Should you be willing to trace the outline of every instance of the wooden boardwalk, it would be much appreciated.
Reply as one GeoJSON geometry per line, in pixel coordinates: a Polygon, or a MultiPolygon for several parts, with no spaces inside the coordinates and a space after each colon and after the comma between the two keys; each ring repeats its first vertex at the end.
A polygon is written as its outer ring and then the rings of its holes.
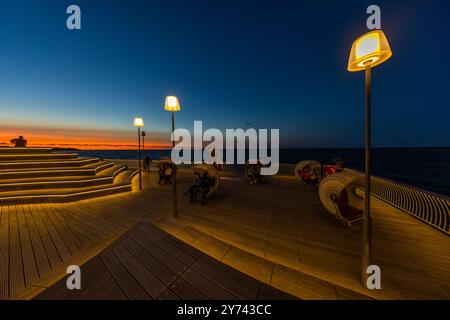
{"type": "Polygon", "coordinates": [[[382,290],[370,291],[363,289],[359,283],[360,226],[346,227],[323,211],[316,192],[310,191],[293,178],[270,178],[264,186],[249,185],[241,177],[226,175],[222,178],[218,191],[205,206],[190,202],[183,193],[193,180],[192,173],[184,172],[179,173],[179,218],[172,218],[171,185],[161,186],[155,184],[153,172],[144,176],[144,191],[123,194],[65,204],[12,205],[0,207],[0,299],[32,297],[65,276],[65,268],[71,264],[81,265],[96,255],[140,221],[148,221],[199,250],[232,267],[265,283],[303,299],[351,299],[371,297],[393,299],[450,299],[450,238],[401,212],[374,199],[373,226],[374,263],[380,265],[382,272],[382,290]]]}
{"type": "Polygon", "coordinates": [[[238,271],[190,246],[147,222],[141,222],[136,225],[102,252],[81,266],[82,283],[80,290],[68,290],[65,277],[35,297],[35,299],[108,299],[199,300],[209,299],[218,300],[226,300],[247,299],[256,300],[295,299],[294,297],[265,284],[238,271]]]}

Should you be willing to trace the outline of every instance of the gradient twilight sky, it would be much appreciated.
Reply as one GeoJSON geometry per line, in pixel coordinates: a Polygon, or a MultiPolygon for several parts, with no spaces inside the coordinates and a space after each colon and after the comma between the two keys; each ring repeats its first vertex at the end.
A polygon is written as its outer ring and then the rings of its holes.
{"type": "Polygon", "coordinates": [[[0,2],[0,143],[6,144],[13,136],[24,134],[31,144],[73,145],[93,149],[114,147],[129,149],[135,144],[135,131],[131,124],[134,116],[144,116],[146,130],[154,147],[169,144],[170,114],[163,109],[164,96],[177,95],[180,99],[182,111],[176,114],[176,127],[192,128],[194,120],[203,120],[203,128],[246,128],[248,122],[255,128],[279,128],[282,147],[361,147],[364,141],[364,74],[346,72],[349,50],[354,39],[366,32],[366,7],[371,4],[380,5],[382,12],[382,25],[394,53],[393,58],[373,71],[373,145],[378,146],[450,146],[450,105],[448,97],[450,68],[450,4],[449,0],[394,1],[196,0],[70,0],[18,0],[0,2]],[[69,31],[66,27],[66,7],[71,4],[80,5],[82,13],[82,31],[69,31]]]}

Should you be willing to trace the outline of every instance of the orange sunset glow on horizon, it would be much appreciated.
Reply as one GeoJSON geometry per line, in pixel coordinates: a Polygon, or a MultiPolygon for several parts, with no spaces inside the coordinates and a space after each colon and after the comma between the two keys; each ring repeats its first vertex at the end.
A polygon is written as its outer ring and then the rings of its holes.
{"type": "MultiPolygon", "coordinates": [[[[10,140],[21,135],[28,141],[27,146],[32,147],[46,147],[71,148],[85,150],[128,150],[137,149],[137,134],[135,131],[121,130],[110,130],[75,128],[45,128],[41,127],[23,128],[12,127],[1,123],[0,128],[0,147],[13,146],[10,140]]],[[[153,133],[147,132],[145,139],[145,149],[170,149],[169,134],[158,132],[153,133]]]]}

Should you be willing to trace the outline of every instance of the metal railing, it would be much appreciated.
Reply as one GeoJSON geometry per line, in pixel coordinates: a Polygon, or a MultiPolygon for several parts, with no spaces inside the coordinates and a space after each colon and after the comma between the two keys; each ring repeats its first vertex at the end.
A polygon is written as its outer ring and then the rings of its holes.
{"type": "Polygon", "coordinates": [[[410,215],[444,233],[450,236],[450,198],[430,192],[414,187],[387,179],[373,176],[371,186],[371,194],[377,198],[410,215]]]}

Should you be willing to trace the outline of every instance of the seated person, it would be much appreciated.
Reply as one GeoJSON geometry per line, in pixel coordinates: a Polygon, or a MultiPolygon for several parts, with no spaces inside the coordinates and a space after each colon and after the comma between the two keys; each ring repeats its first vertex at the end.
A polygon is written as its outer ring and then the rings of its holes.
{"type": "Polygon", "coordinates": [[[172,165],[170,164],[165,164],[161,166],[160,166],[158,170],[158,179],[157,183],[160,184],[163,182],[166,183],[170,183],[172,179],[172,171],[173,173],[172,165]]]}
{"type": "Polygon", "coordinates": [[[255,169],[253,165],[251,164],[249,164],[247,168],[247,176],[250,181],[250,184],[254,184],[255,182],[255,169]]]}
{"type": "Polygon", "coordinates": [[[254,178],[254,183],[261,184],[262,184],[263,178],[263,176],[261,174],[261,165],[259,164],[254,164],[253,176],[254,178]]]}
{"type": "Polygon", "coordinates": [[[206,202],[206,198],[210,191],[212,186],[214,185],[214,178],[210,177],[207,172],[204,172],[201,174],[196,173],[196,179],[193,185],[192,185],[188,191],[190,194],[190,201],[193,202],[197,200],[197,195],[200,193],[202,197],[202,204],[203,206],[206,202]]]}
{"type": "Polygon", "coordinates": [[[23,136],[19,136],[19,138],[15,138],[9,141],[15,145],[15,147],[26,147],[27,142],[28,141],[24,139],[23,136]]]}
{"type": "Polygon", "coordinates": [[[219,164],[214,161],[213,163],[213,167],[215,167],[217,171],[222,172],[223,170],[223,164],[219,164]]]}
{"type": "Polygon", "coordinates": [[[301,177],[302,179],[308,186],[310,188],[317,186],[317,185],[319,178],[319,177],[315,171],[311,169],[312,168],[308,165],[306,165],[301,172],[301,177]]]}
{"type": "Polygon", "coordinates": [[[214,178],[209,176],[207,172],[205,172],[201,175],[200,180],[200,190],[202,197],[202,206],[205,205],[206,201],[206,198],[214,184],[214,178]]]}
{"type": "Polygon", "coordinates": [[[196,198],[196,196],[200,188],[200,174],[196,172],[195,175],[195,177],[194,184],[190,187],[188,191],[190,194],[190,202],[194,202],[196,198]]]}
{"type": "Polygon", "coordinates": [[[334,158],[334,162],[333,160],[335,166],[336,172],[340,172],[344,171],[344,162],[342,158],[336,158],[335,160],[334,158]]]}

